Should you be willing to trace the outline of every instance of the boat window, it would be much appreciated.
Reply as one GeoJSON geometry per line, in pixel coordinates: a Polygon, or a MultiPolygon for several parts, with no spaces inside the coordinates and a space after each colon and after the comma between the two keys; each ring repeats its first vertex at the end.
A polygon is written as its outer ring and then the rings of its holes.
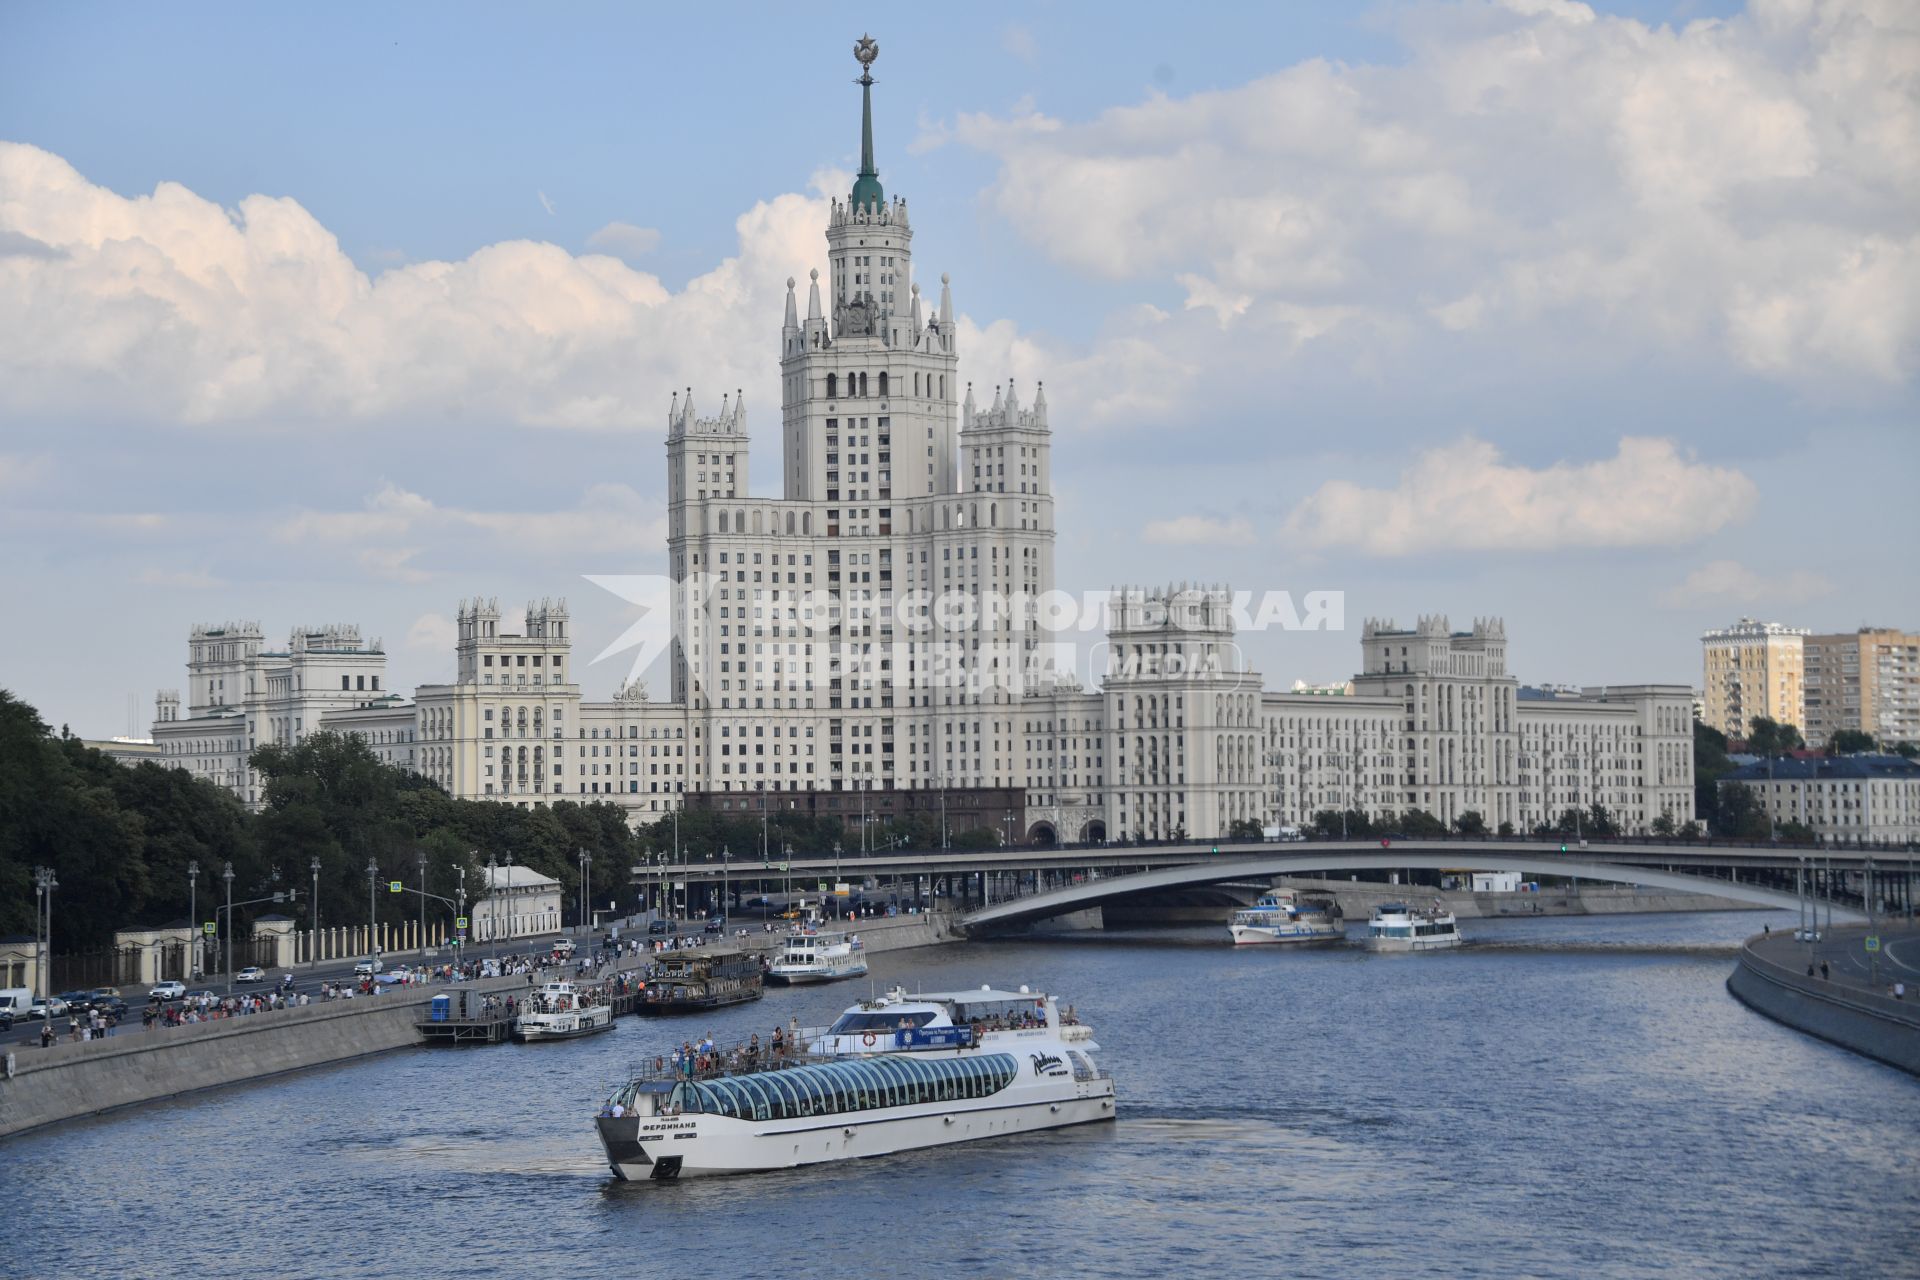
{"type": "Polygon", "coordinates": [[[836,1021],[830,1029],[830,1034],[842,1034],[868,1032],[891,1032],[898,1029],[903,1018],[913,1028],[920,1028],[932,1022],[936,1016],[933,1011],[905,1011],[868,1011],[849,1012],[836,1021]]]}

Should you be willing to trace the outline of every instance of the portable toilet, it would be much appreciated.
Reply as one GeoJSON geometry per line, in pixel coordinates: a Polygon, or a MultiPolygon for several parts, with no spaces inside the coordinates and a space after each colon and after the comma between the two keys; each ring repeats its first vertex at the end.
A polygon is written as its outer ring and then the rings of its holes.
{"type": "Polygon", "coordinates": [[[440,994],[432,997],[429,1020],[433,1022],[446,1022],[450,1020],[451,997],[446,994],[440,994]]]}

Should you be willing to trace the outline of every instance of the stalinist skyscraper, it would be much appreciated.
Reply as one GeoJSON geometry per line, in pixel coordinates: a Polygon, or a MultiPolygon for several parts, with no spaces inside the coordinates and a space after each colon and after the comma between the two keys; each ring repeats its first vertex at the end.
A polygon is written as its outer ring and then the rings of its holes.
{"type": "Polygon", "coordinates": [[[872,69],[879,47],[864,36],[854,49],[861,66],[861,168],[847,199],[833,201],[826,230],[827,271],[809,271],[804,315],[791,277],[780,338],[782,495],[776,499],[748,493],[748,420],[741,401],[723,397],[717,417],[700,417],[689,392],[670,407],[668,439],[671,568],[682,589],[675,609],[674,701],[685,705],[706,751],[706,786],[717,791],[1023,786],[1025,772],[1015,711],[1038,648],[1018,600],[1053,587],[1053,517],[1045,392],[1023,407],[1011,382],[995,387],[987,409],[962,381],[949,279],[941,277],[937,307],[925,300],[913,267],[913,232],[906,199],[886,195],[875,160],[872,69]]]}

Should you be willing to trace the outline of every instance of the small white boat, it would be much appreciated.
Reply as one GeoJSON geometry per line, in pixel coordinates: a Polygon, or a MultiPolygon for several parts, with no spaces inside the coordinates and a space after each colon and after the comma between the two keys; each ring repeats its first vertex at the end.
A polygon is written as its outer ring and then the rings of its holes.
{"type": "Polygon", "coordinates": [[[868,967],[862,942],[856,934],[804,931],[787,938],[781,954],[772,962],[767,975],[774,982],[792,984],[825,982],[866,975],[868,967]]]}
{"type": "Polygon", "coordinates": [[[611,1005],[588,994],[581,993],[569,982],[550,982],[525,997],[525,1003],[515,1018],[510,1034],[513,1040],[525,1042],[575,1038],[610,1030],[613,1023],[613,1011],[611,1005]]]}
{"type": "Polygon", "coordinates": [[[1418,909],[1405,904],[1383,904],[1375,908],[1370,919],[1366,944],[1369,950],[1380,952],[1412,952],[1445,949],[1459,946],[1462,942],[1455,916],[1436,905],[1430,909],[1418,909]]]}
{"type": "Polygon", "coordinates": [[[769,1044],[700,1049],[645,1065],[607,1099],[596,1121],[609,1166],[623,1180],[654,1180],[778,1169],[1106,1120],[1114,1117],[1115,1093],[1111,1075],[1095,1066],[1093,1032],[1044,993],[983,988],[976,991],[908,995],[901,989],[851,1007],[829,1028],[799,1029],[769,1044]]]}
{"type": "Polygon", "coordinates": [[[1327,904],[1316,902],[1301,904],[1291,890],[1275,890],[1258,898],[1254,907],[1235,911],[1228,926],[1235,945],[1306,943],[1344,939],[1344,927],[1333,915],[1327,904]]]}

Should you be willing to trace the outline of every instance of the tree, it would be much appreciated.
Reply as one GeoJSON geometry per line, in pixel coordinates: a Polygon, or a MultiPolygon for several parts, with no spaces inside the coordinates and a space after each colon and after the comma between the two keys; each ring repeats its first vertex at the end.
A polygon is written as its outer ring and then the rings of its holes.
{"type": "Polygon", "coordinates": [[[1694,763],[1696,783],[1695,812],[1711,825],[1717,813],[1720,800],[1718,782],[1736,768],[1728,756],[1728,741],[1724,734],[1697,720],[1693,724],[1694,763]]]}
{"type": "Polygon", "coordinates": [[[1469,810],[1462,813],[1455,819],[1454,827],[1461,835],[1480,836],[1487,834],[1487,825],[1483,815],[1478,810],[1469,810]]]}
{"type": "Polygon", "coordinates": [[[1767,814],[1750,788],[1741,783],[1727,783],[1722,786],[1718,813],[1712,829],[1715,834],[1731,838],[1764,839],[1769,835],[1770,825],[1767,814]]]}
{"type": "Polygon", "coordinates": [[[1515,825],[1510,821],[1503,821],[1498,826],[1497,835],[1504,837],[1509,837],[1515,835],[1515,825]]]}
{"type": "Polygon", "coordinates": [[[1791,724],[1777,722],[1767,717],[1754,717],[1751,722],[1751,729],[1748,740],[1749,751],[1762,757],[1779,757],[1804,748],[1805,744],[1798,728],[1791,724]]]}
{"type": "Polygon", "coordinates": [[[1840,729],[1831,735],[1825,747],[1825,755],[1832,756],[1872,753],[1877,749],[1876,741],[1872,734],[1852,729],[1840,729]]]}
{"type": "Polygon", "coordinates": [[[1447,835],[1447,826],[1431,813],[1421,808],[1412,808],[1401,814],[1398,825],[1407,836],[1417,838],[1429,838],[1447,835]]]}
{"type": "Polygon", "coordinates": [[[1260,821],[1244,818],[1235,820],[1231,823],[1228,832],[1228,839],[1237,841],[1262,839],[1263,829],[1260,821]]]}
{"type": "Polygon", "coordinates": [[[1598,801],[1591,805],[1585,818],[1582,829],[1584,834],[1597,837],[1612,836],[1619,834],[1619,829],[1610,812],[1598,801]]]}
{"type": "Polygon", "coordinates": [[[1920,756],[1920,744],[1904,740],[1893,744],[1892,751],[1896,754],[1907,759],[1914,759],[1920,756]]]}
{"type": "Polygon", "coordinates": [[[1652,821],[1651,828],[1653,834],[1664,837],[1673,837],[1676,833],[1676,824],[1671,812],[1664,811],[1652,821]]]}

